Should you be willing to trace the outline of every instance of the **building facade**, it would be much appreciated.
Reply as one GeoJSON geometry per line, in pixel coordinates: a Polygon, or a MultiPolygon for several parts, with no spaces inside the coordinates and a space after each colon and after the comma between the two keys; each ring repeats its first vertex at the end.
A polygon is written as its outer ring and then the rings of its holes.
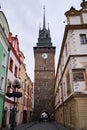
{"type": "Polygon", "coordinates": [[[26,87],[25,91],[26,99],[25,97],[26,104],[25,104],[27,107],[28,108],[24,110],[27,110],[27,117],[26,115],[27,119],[27,122],[31,121],[32,119],[33,108],[32,105],[33,100],[32,99],[33,87],[33,83],[28,75],[26,73],[26,87]]]}
{"type": "Polygon", "coordinates": [[[7,71],[9,58],[9,50],[10,52],[9,47],[8,39],[9,31],[9,26],[6,18],[3,12],[1,10],[0,12],[0,127],[1,129],[2,121],[2,115],[3,117],[2,112],[3,114],[4,99],[5,94],[6,84],[7,71]]]}
{"type": "Polygon", "coordinates": [[[21,83],[21,87],[18,91],[22,92],[22,97],[18,99],[18,103],[17,107],[18,111],[17,116],[17,123],[20,124],[23,122],[23,116],[24,104],[23,100],[24,94],[24,90],[26,75],[26,68],[24,62],[25,57],[23,53],[23,52],[20,51],[20,58],[21,62],[19,70],[19,78],[21,83]]]}
{"type": "MultiPolygon", "coordinates": [[[[13,36],[12,33],[9,33],[8,42],[9,40],[10,50],[9,62],[8,69],[7,80],[7,84],[8,86],[8,82],[12,82],[16,79],[19,78],[19,68],[21,63],[20,58],[20,57],[19,42],[17,36],[13,36]]],[[[14,105],[14,98],[10,98],[6,96],[5,97],[4,109],[3,118],[3,126],[10,126],[12,118],[12,115],[11,110],[13,109],[14,105]]],[[[6,93],[12,93],[14,90],[13,86],[10,87],[6,86],[6,93]]],[[[17,105],[17,97],[16,99],[16,107],[17,105]]]]}
{"type": "Polygon", "coordinates": [[[55,84],[55,117],[56,121],[62,124],[72,130],[86,130],[87,128],[87,1],[84,0],[81,4],[81,9],[79,10],[77,10],[73,7],[71,7],[69,11],[66,12],[65,15],[67,19],[67,25],[65,26],[65,30],[63,39],[57,68],[55,84]]]}
{"type": "Polygon", "coordinates": [[[55,72],[55,47],[53,46],[52,45],[50,34],[50,30],[48,26],[48,29],[46,29],[45,20],[45,8],[44,10],[43,26],[42,30],[40,27],[39,32],[38,42],[36,47],[34,47],[34,56],[35,60],[34,75],[34,119],[39,120],[41,113],[45,112],[47,113],[49,117],[54,113],[54,88],[55,72]]]}
{"type": "Polygon", "coordinates": [[[18,124],[25,123],[29,122],[31,120],[32,106],[32,96],[31,98],[33,88],[33,84],[31,80],[27,74],[26,71],[26,66],[24,62],[25,57],[23,53],[24,52],[20,52],[20,58],[21,62],[20,66],[19,77],[21,84],[21,88],[17,91],[22,92],[22,97],[18,99],[18,103],[17,108],[18,111],[17,116],[17,122],[18,124]]]}

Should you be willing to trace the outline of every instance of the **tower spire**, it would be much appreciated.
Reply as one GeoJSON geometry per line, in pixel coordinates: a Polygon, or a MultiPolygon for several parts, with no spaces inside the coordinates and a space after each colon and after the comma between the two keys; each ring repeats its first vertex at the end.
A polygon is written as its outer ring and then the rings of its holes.
{"type": "Polygon", "coordinates": [[[45,20],[45,6],[43,7],[44,11],[43,23],[43,29],[46,29],[45,20]]]}
{"type": "Polygon", "coordinates": [[[50,38],[50,33],[49,24],[48,22],[48,35],[50,38]]]}
{"type": "Polygon", "coordinates": [[[39,26],[39,33],[37,46],[40,46],[43,47],[41,46],[46,47],[52,46],[50,34],[49,24],[48,27],[48,29],[46,29],[45,18],[45,6],[43,6],[44,11],[43,20],[43,26],[42,30],[39,26]]]}

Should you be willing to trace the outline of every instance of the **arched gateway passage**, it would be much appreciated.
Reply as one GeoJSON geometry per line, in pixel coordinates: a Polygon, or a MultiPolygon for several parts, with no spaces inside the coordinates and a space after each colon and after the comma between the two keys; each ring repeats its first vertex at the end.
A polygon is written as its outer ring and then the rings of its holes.
{"type": "Polygon", "coordinates": [[[41,113],[40,117],[40,121],[45,121],[43,122],[49,121],[50,117],[48,112],[45,111],[41,113]]]}

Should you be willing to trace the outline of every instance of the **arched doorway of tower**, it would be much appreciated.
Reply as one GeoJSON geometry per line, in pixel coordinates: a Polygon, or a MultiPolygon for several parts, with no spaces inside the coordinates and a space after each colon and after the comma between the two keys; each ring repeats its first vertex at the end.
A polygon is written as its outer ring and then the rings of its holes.
{"type": "Polygon", "coordinates": [[[41,113],[40,116],[40,120],[38,121],[45,122],[49,121],[50,117],[48,112],[45,111],[41,113]]]}

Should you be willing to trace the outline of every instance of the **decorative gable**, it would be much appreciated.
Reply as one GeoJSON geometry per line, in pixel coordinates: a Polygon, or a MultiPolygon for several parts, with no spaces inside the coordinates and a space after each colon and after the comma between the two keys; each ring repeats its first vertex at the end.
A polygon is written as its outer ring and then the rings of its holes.
{"type": "Polygon", "coordinates": [[[16,57],[20,60],[20,55],[19,42],[17,36],[16,34],[16,36],[12,36],[12,33],[10,31],[8,39],[10,44],[11,49],[14,53],[16,57]]]}
{"type": "Polygon", "coordinates": [[[66,17],[69,16],[76,16],[80,15],[80,11],[77,10],[72,6],[69,11],[65,12],[66,17]]]}

